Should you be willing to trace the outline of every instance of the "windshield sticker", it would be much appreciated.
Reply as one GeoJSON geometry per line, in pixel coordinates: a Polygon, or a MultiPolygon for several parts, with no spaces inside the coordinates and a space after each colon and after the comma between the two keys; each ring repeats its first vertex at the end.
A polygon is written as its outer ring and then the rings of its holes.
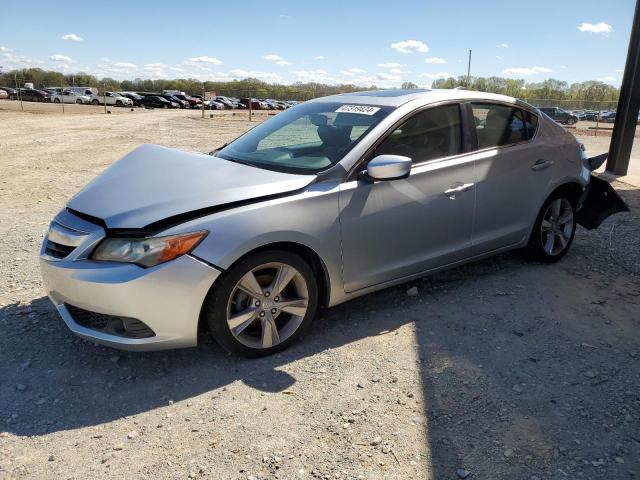
{"type": "Polygon", "coordinates": [[[362,105],[343,105],[334,111],[337,113],[352,113],[356,114],[369,115],[369,116],[373,115],[381,109],[378,107],[374,107],[362,105]]]}

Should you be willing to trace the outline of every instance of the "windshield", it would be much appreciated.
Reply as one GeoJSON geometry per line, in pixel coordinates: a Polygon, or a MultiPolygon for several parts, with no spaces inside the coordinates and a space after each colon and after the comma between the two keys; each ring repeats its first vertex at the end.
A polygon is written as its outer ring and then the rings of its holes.
{"type": "Polygon", "coordinates": [[[392,107],[382,107],[339,103],[309,102],[293,107],[262,123],[233,142],[216,152],[215,155],[224,159],[263,168],[294,173],[312,173],[327,169],[339,161],[373,128],[392,111],[392,107]]]}

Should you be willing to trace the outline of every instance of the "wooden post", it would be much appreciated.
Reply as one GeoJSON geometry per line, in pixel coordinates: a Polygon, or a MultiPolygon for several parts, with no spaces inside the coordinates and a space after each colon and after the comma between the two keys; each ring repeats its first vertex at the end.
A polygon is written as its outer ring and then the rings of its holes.
{"type": "Polygon", "coordinates": [[[23,105],[21,93],[21,91],[18,86],[17,79],[17,73],[14,73],[14,77],[16,88],[22,111],[24,110],[23,105]]]}
{"type": "Polygon", "coordinates": [[[107,113],[106,96],[106,82],[103,82],[103,94],[104,110],[105,114],[107,113]]]}
{"type": "Polygon", "coordinates": [[[204,120],[205,116],[205,103],[204,105],[205,99],[205,85],[203,81],[202,86],[202,109],[201,107],[202,113],[202,117],[204,120]]]}
{"type": "MultiPolygon", "coordinates": [[[[251,96],[249,96],[249,120],[251,123],[252,119],[252,103],[253,97],[251,96]]],[[[250,92],[249,92],[250,94],[252,93],[250,92]]]]}

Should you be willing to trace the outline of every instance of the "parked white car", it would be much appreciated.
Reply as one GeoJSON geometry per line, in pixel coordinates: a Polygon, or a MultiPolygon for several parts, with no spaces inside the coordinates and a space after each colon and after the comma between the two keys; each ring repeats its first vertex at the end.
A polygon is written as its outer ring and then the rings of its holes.
{"type": "Polygon", "coordinates": [[[89,104],[91,100],[89,96],[84,95],[71,91],[64,91],[61,93],[52,93],[51,97],[51,101],[55,103],[68,103],[85,104],[89,104]]]}
{"type": "Polygon", "coordinates": [[[92,105],[104,105],[104,104],[117,106],[121,107],[128,106],[133,106],[133,102],[132,100],[117,93],[113,92],[105,92],[105,95],[94,94],[90,97],[92,105]]]}

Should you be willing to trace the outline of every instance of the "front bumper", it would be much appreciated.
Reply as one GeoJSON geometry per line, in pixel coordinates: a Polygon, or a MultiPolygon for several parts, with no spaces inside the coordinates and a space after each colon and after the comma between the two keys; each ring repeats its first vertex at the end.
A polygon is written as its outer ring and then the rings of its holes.
{"type": "Polygon", "coordinates": [[[186,255],[169,262],[146,269],[135,265],[93,261],[88,259],[54,260],[46,255],[41,255],[40,264],[46,292],[68,327],[78,336],[105,345],[125,350],[144,351],[196,346],[197,342],[200,311],[208,291],[221,272],[193,257],[186,255]],[[138,319],[152,329],[155,335],[148,338],[128,338],[85,327],[75,321],[66,305],[103,314],[138,319]]]}

